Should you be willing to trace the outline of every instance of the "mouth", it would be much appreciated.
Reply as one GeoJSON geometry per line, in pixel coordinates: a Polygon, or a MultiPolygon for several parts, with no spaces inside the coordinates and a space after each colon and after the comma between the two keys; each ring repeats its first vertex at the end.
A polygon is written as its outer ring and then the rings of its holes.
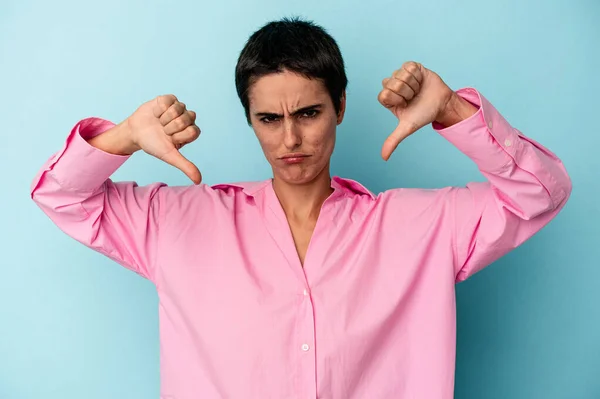
{"type": "Polygon", "coordinates": [[[288,164],[295,164],[303,162],[306,158],[310,157],[311,156],[306,154],[300,153],[290,153],[292,154],[287,154],[279,158],[285,163],[288,164]]]}

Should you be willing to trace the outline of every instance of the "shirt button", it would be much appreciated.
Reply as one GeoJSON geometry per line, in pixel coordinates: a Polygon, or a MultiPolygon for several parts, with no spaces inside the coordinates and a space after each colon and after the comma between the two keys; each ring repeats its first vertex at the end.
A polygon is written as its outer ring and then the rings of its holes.
{"type": "Polygon", "coordinates": [[[504,143],[506,147],[510,147],[512,144],[511,140],[510,139],[506,139],[504,142],[504,143]]]}
{"type": "Polygon", "coordinates": [[[303,344],[301,347],[302,351],[307,352],[310,348],[308,344],[303,344]]]}
{"type": "Polygon", "coordinates": [[[304,289],[303,294],[304,296],[308,296],[309,294],[308,290],[306,289],[304,289]]]}
{"type": "Polygon", "coordinates": [[[493,127],[493,123],[490,119],[490,121],[488,121],[488,125],[489,129],[492,129],[493,127]]]}

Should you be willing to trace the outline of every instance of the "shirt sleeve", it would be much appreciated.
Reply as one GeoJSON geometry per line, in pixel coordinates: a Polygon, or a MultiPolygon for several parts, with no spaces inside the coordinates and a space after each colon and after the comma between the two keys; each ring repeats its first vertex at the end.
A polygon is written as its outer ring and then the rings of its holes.
{"type": "Polygon", "coordinates": [[[466,155],[473,160],[487,181],[470,183],[464,187],[453,188],[450,192],[450,204],[453,214],[453,245],[456,282],[463,281],[529,239],[552,220],[564,206],[571,193],[572,184],[564,165],[556,155],[509,124],[487,99],[472,87],[458,90],[458,95],[478,107],[478,111],[469,118],[447,128],[434,123],[433,128],[466,155]]]}
{"type": "Polygon", "coordinates": [[[153,280],[154,268],[153,264],[158,232],[159,207],[156,195],[164,184],[160,183],[140,187],[134,182],[113,182],[109,178],[129,157],[109,154],[90,145],[86,140],[104,132],[115,125],[111,122],[97,118],[89,118],[78,122],[69,135],[62,150],[52,156],[40,170],[32,182],[31,189],[32,199],[63,232],[87,246],[107,256],[122,265],[148,279],[153,280]]]}

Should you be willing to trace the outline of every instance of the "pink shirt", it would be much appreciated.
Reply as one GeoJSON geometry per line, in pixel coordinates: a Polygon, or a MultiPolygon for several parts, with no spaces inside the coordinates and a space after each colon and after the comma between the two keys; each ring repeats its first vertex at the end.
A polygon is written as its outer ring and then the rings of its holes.
{"type": "Polygon", "coordinates": [[[133,182],[113,182],[108,178],[128,157],[107,154],[91,146],[85,140],[114,126],[108,121],[92,118],[79,122],[68,137],[65,147],[49,160],[32,183],[32,199],[68,235],[154,282],[159,296],[161,375],[161,399],[258,398],[380,399],[387,398],[443,399],[453,397],[455,358],[455,285],[527,240],[551,220],[564,205],[571,192],[571,182],[560,160],[553,153],[514,129],[476,89],[466,88],[457,93],[479,107],[477,114],[449,128],[432,127],[474,161],[488,181],[438,189],[391,189],[376,196],[357,182],[336,177],[331,181],[334,192],[324,203],[302,268],[282,209],[269,180],[251,183],[170,187],[160,183],[139,187],[133,182]]]}

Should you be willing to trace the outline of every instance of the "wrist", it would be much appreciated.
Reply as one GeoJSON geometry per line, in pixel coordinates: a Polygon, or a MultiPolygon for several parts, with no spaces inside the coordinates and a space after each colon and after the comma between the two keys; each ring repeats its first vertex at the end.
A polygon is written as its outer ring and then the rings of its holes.
{"type": "Polygon", "coordinates": [[[452,92],[442,111],[436,118],[436,122],[445,127],[449,127],[466,119],[467,119],[476,113],[478,109],[472,104],[467,101],[454,92],[452,92]]]}
{"type": "Polygon", "coordinates": [[[103,133],[88,140],[89,144],[105,152],[116,155],[128,156],[131,155],[140,149],[133,140],[133,136],[130,129],[129,130],[128,120],[126,120],[103,133]]]}

